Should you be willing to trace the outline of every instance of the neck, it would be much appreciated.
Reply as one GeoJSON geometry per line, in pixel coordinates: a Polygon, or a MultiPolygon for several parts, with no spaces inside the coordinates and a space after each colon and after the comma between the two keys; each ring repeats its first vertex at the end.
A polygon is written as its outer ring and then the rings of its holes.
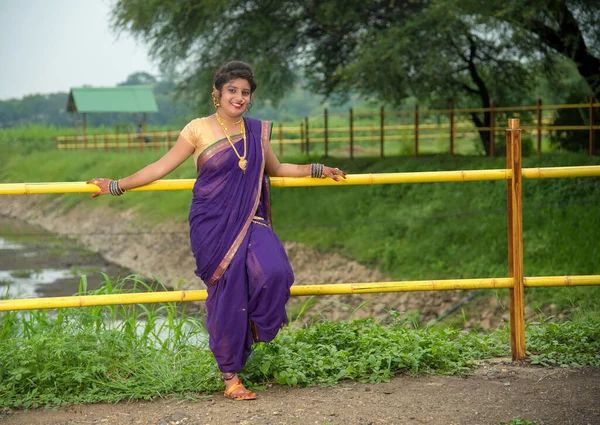
{"type": "Polygon", "coordinates": [[[240,123],[242,119],[241,115],[233,117],[217,109],[216,114],[223,122],[224,122],[228,124],[236,125],[240,123]]]}

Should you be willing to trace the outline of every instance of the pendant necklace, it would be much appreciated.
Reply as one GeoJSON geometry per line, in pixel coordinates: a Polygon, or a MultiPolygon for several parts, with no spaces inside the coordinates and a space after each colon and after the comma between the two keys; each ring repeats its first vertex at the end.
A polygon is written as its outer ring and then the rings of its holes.
{"type": "Polygon", "coordinates": [[[246,155],[247,153],[247,147],[246,134],[245,127],[243,119],[231,124],[236,124],[240,123],[240,128],[244,144],[243,155],[240,155],[234,145],[227,130],[223,119],[222,119],[217,112],[215,115],[224,133],[234,152],[239,159],[238,164],[239,168],[245,172],[247,165],[246,155]]]}

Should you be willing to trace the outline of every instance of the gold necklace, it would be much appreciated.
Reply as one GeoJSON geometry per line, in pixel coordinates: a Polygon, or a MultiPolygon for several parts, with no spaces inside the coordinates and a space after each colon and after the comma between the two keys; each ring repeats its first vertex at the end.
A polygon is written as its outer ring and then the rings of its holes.
{"type": "Polygon", "coordinates": [[[225,122],[229,124],[236,125],[240,124],[241,121],[242,123],[242,118],[235,122],[229,121],[223,118],[216,112],[216,116],[223,122],[225,122]]]}
{"type": "Polygon", "coordinates": [[[244,151],[243,156],[239,154],[232,141],[224,123],[218,114],[216,114],[217,121],[218,121],[222,129],[225,134],[228,141],[239,160],[237,165],[245,172],[247,166],[247,162],[246,158],[247,150],[246,135],[245,126],[243,120],[237,121],[240,122],[241,132],[244,144],[244,151]]]}

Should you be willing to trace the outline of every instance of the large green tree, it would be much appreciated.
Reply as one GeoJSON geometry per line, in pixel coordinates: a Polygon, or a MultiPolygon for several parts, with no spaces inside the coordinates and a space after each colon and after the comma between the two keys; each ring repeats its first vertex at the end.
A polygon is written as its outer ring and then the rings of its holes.
{"type": "MultiPolygon", "coordinates": [[[[266,0],[240,1],[214,0],[182,0],[175,2],[149,2],[142,0],[117,0],[113,12],[115,27],[133,33],[150,44],[155,55],[165,65],[177,64],[182,71],[180,90],[208,109],[212,74],[224,62],[231,59],[246,60],[254,65],[261,85],[260,96],[278,101],[299,75],[303,75],[315,92],[329,96],[347,97],[349,93],[357,92],[369,98],[396,105],[411,94],[442,108],[454,97],[463,105],[489,107],[492,99],[513,104],[519,93],[527,92],[532,80],[531,76],[552,56],[544,53],[541,35],[536,43],[530,42],[526,34],[533,34],[534,27],[514,24],[520,14],[523,21],[534,11],[528,7],[519,9],[516,0],[503,9],[501,3],[472,0],[442,0],[438,1],[418,0],[266,0]]],[[[473,122],[479,127],[489,127],[490,114],[472,114],[473,122]]],[[[483,129],[480,133],[485,151],[489,152],[489,133],[483,129]]],[[[576,23],[579,16],[576,12],[573,17],[576,23]]]]}

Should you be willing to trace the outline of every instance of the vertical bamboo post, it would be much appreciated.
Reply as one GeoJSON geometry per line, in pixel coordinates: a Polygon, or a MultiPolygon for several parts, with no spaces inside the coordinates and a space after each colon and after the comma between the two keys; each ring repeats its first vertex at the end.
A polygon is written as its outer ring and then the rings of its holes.
{"type": "Polygon", "coordinates": [[[308,155],[310,154],[309,139],[309,124],[308,117],[305,117],[305,126],[306,144],[306,154],[308,155]]]}
{"type": "Polygon", "coordinates": [[[93,136],[94,150],[98,150],[97,136],[96,132],[93,136]]]}
{"type": "Polygon", "coordinates": [[[278,126],[279,132],[279,153],[280,157],[283,156],[283,129],[282,124],[280,121],[278,126]]]}
{"type": "Polygon", "coordinates": [[[157,137],[157,131],[155,130],[153,130],[152,135],[153,133],[152,142],[153,140],[154,151],[157,152],[158,152],[159,148],[159,143],[157,137]]]}
{"type": "Polygon", "coordinates": [[[303,154],[304,152],[304,124],[301,120],[300,125],[300,153],[303,154]]]}
{"type": "Polygon", "coordinates": [[[119,129],[115,128],[115,141],[116,153],[119,153],[119,135],[118,130],[119,129]]]}
{"type": "Polygon", "coordinates": [[[103,139],[104,147],[104,151],[107,152],[108,152],[108,150],[107,135],[106,130],[104,130],[103,139]]]}
{"type": "Polygon", "coordinates": [[[454,155],[454,102],[452,99],[450,102],[450,142],[449,151],[450,155],[454,155]]]}
{"type": "Polygon", "coordinates": [[[537,101],[537,154],[541,154],[542,132],[542,102],[541,98],[538,98],[537,101]]]}
{"type": "Polygon", "coordinates": [[[350,158],[352,159],[354,158],[354,154],[353,150],[354,146],[353,127],[353,110],[354,109],[350,108],[349,113],[349,120],[350,140],[350,158]]]}
{"type": "Polygon", "coordinates": [[[384,153],[385,133],[385,111],[384,106],[381,106],[380,111],[380,157],[384,159],[384,153]]]}
{"type": "Polygon", "coordinates": [[[593,109],[594,97],[590,97],[589,100],[590,104],[589,109],[589,154],[590,156],[594,155],[595,150],[594,143],[594,128],[593,130],[594,123],[594,117],[593,113],[594,111],[593,109]]]}
{"type": "Polygon", "coordinates": [[[138,138],[139,150],[142,154],[144,152],[145,136],[146,138],[145,131],[140,134],[140,138],[138,138]]]}
{"type": "Polygon", "coordinates": [[[496,106],[495,101],[491,101],[490,116],[490,156],[493,157],[495,156],[495,129],[496,123],[495,112],[495,108],[496,106]]]}
{"type": "Polygon", "coordinates": [[[169,151],[171,147],[171,130],[169,129],[167,129],[167,134],[166,143],[167,151],[169,151]]]}
{"type": "Polygon", "coordinates": [[[415,114],[414,118],[415,126],[415,157],[419,157],[419,108],[418,104],[415,104],[415,114]]]}
{"type": "Polygon", "coordinates": [[[324,110],[324,154],[326,158],[328,155],[328,110],[326,107],[324,110]]]}
{"type": "Polygon", "coordinates": [[[128,150],[127,150],[130,155],[132,148],[131,133],[132,132],[128,131],[127,136],[127,146],[128,150]]]}
{"type": "Polygon", "coordinates": [[[525,342],[524,301],[523,266],[522,214],[522,186],[521,163],[521,132],[519,119],[509,119],[506,135],[506,154],[507,168],[512,169],[512,178],[507,181],[508,251],[508,259],[509,277],[514,278],[514,287],[510,289],[510,318],[511,350],[513,362],[526,358],[525,342]]]}

